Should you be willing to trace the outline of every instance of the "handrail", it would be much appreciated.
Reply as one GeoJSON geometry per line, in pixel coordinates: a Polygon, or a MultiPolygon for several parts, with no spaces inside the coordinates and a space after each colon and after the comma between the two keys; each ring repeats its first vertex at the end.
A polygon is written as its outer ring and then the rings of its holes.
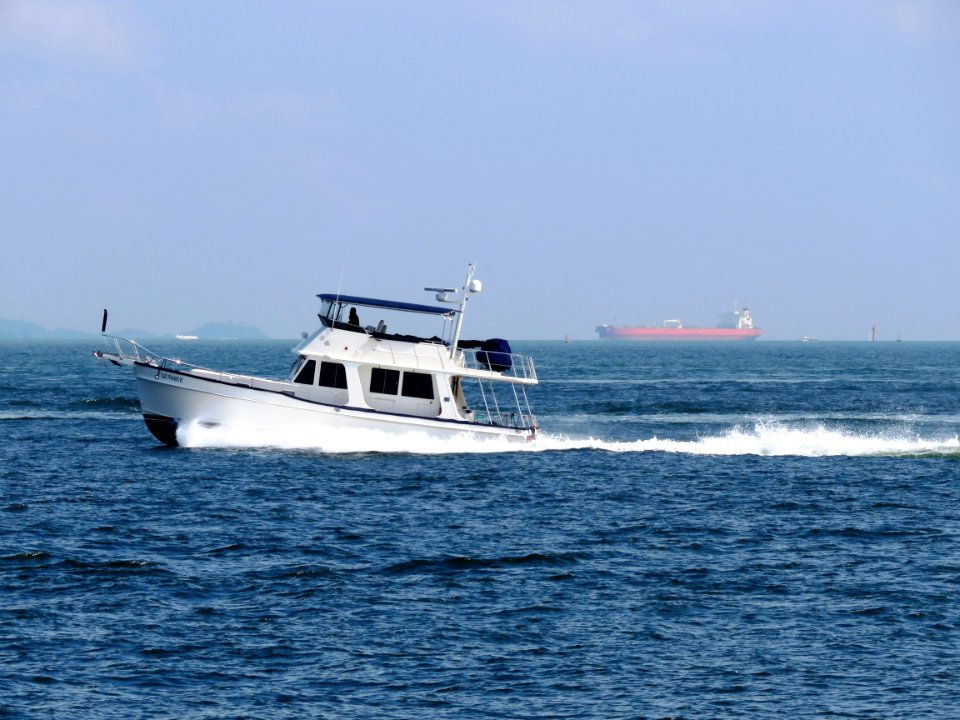
{"type": "Polygon", "coordinates": [[[112,342],[116,349],[118,357],[131,359],[135,361],[146,362],[150,362],[161,357],[158,353],[156,353],[141,345],[134,340],[117,336],[103,335],[104,339],[112,342]],[[125,346],[129,348],[128,352],[123,351],[125,346]]]}
{"type": "Polygon", "coordinates": [[[115,336],[103,335],[105,339],[111,341],[117,351],[117,355],[121,358],[154,365],[159,369],[182,371],[202,370],[220,376],[226,376],[246,377],[214,370],[180,360],[167,357],[146,347],[131,339],[115,336]]]}
{"type": "Polygon", "coordinates": [[[502,353],[494,351],[474,350],[464,350],[460,349],[459,354],[463,359],[463,367],[467,369],[497,372],[490,367],[489,361],[492,355],[494,362],[501,361],[505,358],[509,358],[509,368],[498,373],[501,377],[536,381],[537,377],[534,362],[531,356],[513,353],[502,353]]]}

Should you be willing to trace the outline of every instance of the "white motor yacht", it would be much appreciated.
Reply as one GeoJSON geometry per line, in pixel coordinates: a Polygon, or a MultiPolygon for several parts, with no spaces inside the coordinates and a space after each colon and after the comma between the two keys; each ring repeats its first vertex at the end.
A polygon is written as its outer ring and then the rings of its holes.
{"type": "Polygon", "coordinates": [[[157,439],[168,445],[178,445],[177,430],[195,422],[207,427],[277,430],[373,429],[394,433],[420,432],[440,439],[459,434],[527,441],[537,436],[537,423],[530,409],[525,388],[538,382],[532,358],[513,353],[505,340],[463,341],[460,336],[467,301],[482,290],[471,264],[463,288],[429,288],[441,305],[426,305],[337,294],[321,294],[320,327],[292,350],[297,356],[287,379],[271,379],[204,368],[156,354],[131,339],[106,334],[106,310],[101,331],[111,349],[93,353],[99,359],[133,369],[145,424],[157,439]],[[383,320],[369,326],[360,325],[360,313],[378,318],[382,315],[442,324],[441,335],[429,336],[398,333],[383,320]]]}

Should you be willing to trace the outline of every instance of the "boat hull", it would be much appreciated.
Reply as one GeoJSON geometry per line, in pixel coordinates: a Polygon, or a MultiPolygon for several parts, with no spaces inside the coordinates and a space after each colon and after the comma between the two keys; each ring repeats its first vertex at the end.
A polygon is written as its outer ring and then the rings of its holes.
{"type": "Polygon", "coordinates": [[[160,441],[169,446],[177,446],[178,444],[176,435],[178,427],[177,421],[171,417],[163,416],[152,413],[144,412],[143,415],[145,423],[149,431],[160,441]]]}
{"type": "Polygon", "coordinates": [[[331,405],[295,397],[292,391],[280,389],[284,384],[268,381],[276,389],[264,389],[202,378],[189,373],[171,372],[146,363],[138,363],[134,367],[144,420],[151,433],[165,445],[178,445],[177,430],[188,424],[197,423],[209,427],[219,426],[269,432],[274,436],[285,428],[320,432],[337,429],[378,430],[393,434],[416,433],[442,439],[466,434],[522,442],[532,439],[536,432],[535,428],[515,428],[463,421],[389,413],[373,410],[331,405]]]}
{"type": "Polygon", "coordinates": [[[762,334],[762,329],[752,328],[663,328],[598,326],[597,331],[601,339],[626,340],[656,342],[676,342],[681,341],[704,342],[741,342],[754,340],[762,334]]]}

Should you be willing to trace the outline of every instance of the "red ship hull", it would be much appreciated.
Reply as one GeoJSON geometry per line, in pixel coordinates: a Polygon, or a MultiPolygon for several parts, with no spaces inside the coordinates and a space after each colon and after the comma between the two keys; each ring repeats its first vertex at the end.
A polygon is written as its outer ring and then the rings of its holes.
{"type": "Polygon", "coordinates": [[[762,330],[757,328],[664,328],[611,326],[603,325],[596,328],[601,339],[652,341],[685,341],[716,342],[747,341],[754,340],[762,334],[762,330]]]}

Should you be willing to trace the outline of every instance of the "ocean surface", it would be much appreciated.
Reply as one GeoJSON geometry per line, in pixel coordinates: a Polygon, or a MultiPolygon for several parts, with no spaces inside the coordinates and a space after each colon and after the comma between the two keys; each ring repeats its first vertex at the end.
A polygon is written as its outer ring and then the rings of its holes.
{"type": "MultiPolygon", "coordinates": [[[[758,343],[740,346],[657,346],[592,342],[515,342],[514,349],[534,356],[542,384],[529,393],[544,436],[526,446],[357,437],[300,437],[193,432],[181,448],[161,448],[143,424],[131,374],[93,359],[99,340],[0,343],[0,718],[958,718],[960,706],[960,343],[758,343]]],[[[155,349],[220,369],[284,376],[292,360],[288,342],[212,342],[156,343],[155,349]]]]}

